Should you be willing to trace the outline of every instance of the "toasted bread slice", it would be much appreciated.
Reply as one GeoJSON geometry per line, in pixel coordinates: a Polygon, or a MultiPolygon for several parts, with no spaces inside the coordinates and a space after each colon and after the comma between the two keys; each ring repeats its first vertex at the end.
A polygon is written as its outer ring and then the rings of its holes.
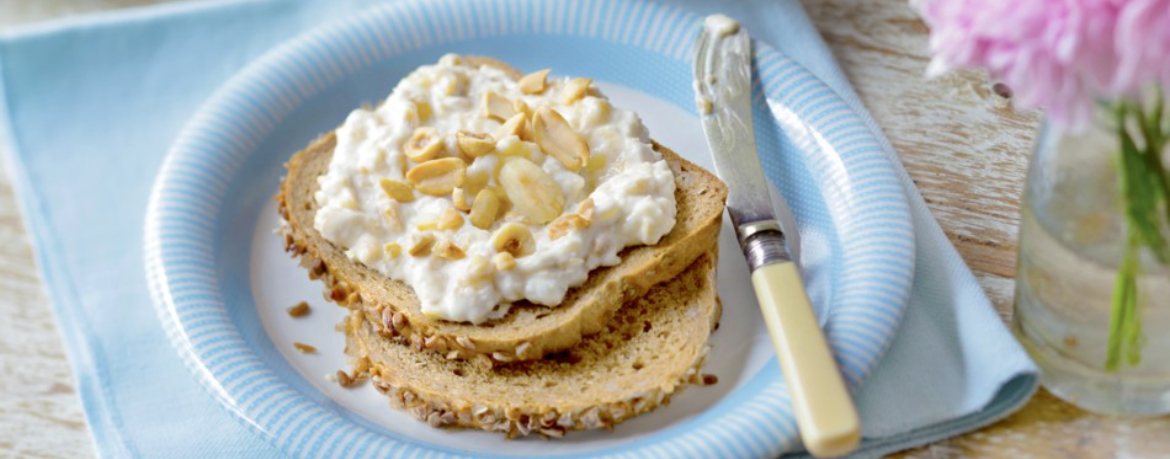
{"type": "Polygon", "coordinates": [[[713,249],[675,278],[651,289],[647,294],[619,309],[605,331],[551,358],[488,367],[467,361],[451,360],[434,353],[419,353],[392,339],[380,336],[372,324],[355,312],[343,323],[347,338],[347,349],[357,378],[368,377],[377,389],[390,397],[391,404],[434,426],[479,429],[504,433],[510,438],[535,433],[553,437],[563,436],[566,431],[610,427],[669,402],[671,396],[690,384],[702,384],[706,378],[699,372],[709,350],[708,338],[720,319],[721,307],[716,293],[715,268],[716,254],[713,249]]]}
{"type": "MultiPolygon", "coordinates": [[[[313,196],[318,188],[317,177],[326,172],[335,146],[335,135],[327,134],[293,157],[287,164],[288,172],[277,197],[285,224],[282,228],[287,250],[301,257],[301,264],[310,269],[310,277],[323,279],[326,285],[326,297],[340,304],[362,309],[376,331],[386,336],[402,336],[414,349],[436,351],[452,358],[468,359],[477,358],[497,362],[537,359],[573,346],[585,336],[599,332],[622,304],[640,296],[651,286],[674,277],[715,244],[721,226],[726,187],[717,177],[659,145],[653,145],[670,164],[675,175],[677,212],[676,226],[655,245],[631,247],[621,252],[622,264],[592,271],[586,283],[570,290],[560,306],[549,307],[523,302],[515,303],[506,316],[477,325],[447,321],[425,315],[412,289],[404,283],[387,278],[376,271],[346,257],[343,250],[323,238],[313,227],[317,206],[313,196]]],[[[515,76],[518,72],[490,58],[467,57],[470,62],[502,68],[515,76]]]]}
{"type": "Polygon", "coordinates": [[[584,337],[601,331],[621,305],[642,295],[649,287],[673,278],[715,244],[721,226],[726,187],[717,177],[658,145],[654,145],[669,162],[675,174],[676,185],[677,221],[675,227],[657,245],[629,247],[621,252],[622,263],[616,266],[594,270],[586,283],[569,291],[564,302],[555,308],[523,302],[515,303],[505,317],[479,325],[451,322],[424,315],[412,289],[400,281],[392,280],[356,261],[348,259],[343,250],[323,238],[312,226],[317,206],[312,196],[318,187],[316,178],[327,170],[335,139],[330,133],[292,158],[287,165],[289,172],[278,196],[280,211],[287,224],[282,227],[287,250],[301,257],[301,264],[310,269],[310,277],[324,279],[327,299],[362,310],[378,332],[386,336],[403,336],[415,349],[436,351],[454,358],[468,359],[478,356],[500,362],[535,359],[573,346],[584,337]]]}

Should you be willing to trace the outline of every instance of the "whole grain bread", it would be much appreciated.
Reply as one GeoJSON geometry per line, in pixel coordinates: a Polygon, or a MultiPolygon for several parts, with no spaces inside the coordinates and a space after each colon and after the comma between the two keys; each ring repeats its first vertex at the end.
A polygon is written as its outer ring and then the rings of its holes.
{"type": "MultiPolygon", "coordinates": [[[[310,277],[324,280],[327,298],[364,314],[376,332],[389,337],[400,337],[417,351],[429,350],[457,359],[479,359],[488,363],[537,359],[573,346],[584,337],[600,332],[621,305],[644,294],[651,286],[673,278],[714,245],[720,229],[727,188],[717,177],[655,142],[654,146],[669,163],[675,175],[677,212],[677,221],[673,229],[655,245],[630,247],[621,252],[621,265],[593,270],[584,284],[570,290],[560,306],[548,307],[521,301],[514,304],[506,316],[477,325],[447,321],[425,315],[412,289],[402,282],[390,279],[345,255],[343,250],[323,238],[313,227],[317,206],[313,196],[318,188],[317,177],[326,172],[335,146],[335,135],[330,133],[314,141],[309,147],[293,156],[287,164],[288,173],[277,197],[280,212],[285,222],[282,228],[286,249],[300,258],[301,264],[309,269],[310,277]]],[[[517,72],[490,58],[468,57],[471,62],[506,68],[513,74],[517,72]]]]}
{"type": "Polygon", "coordinates": [[[376,389],[389,396],[391,404],[436,427],[466,428],[502,432],[510,438],[532,434],[560,437],[567,431],[611,427],[666,403],[687,385],[714,382],[699,372],[709,350],[708,338],[720,319],[721,308],[715,291],[715,253],[713,249],[675,278],[651,289],[647,294],[620,308],[604,332],[550,358],[487,367],[467,361],[448,359],[437,354],[416,352],[399,341],[380,336],[371,323],[354,311],[343,324],[347,339],[347,349],[356,379],[369,378],[376,389]]]}

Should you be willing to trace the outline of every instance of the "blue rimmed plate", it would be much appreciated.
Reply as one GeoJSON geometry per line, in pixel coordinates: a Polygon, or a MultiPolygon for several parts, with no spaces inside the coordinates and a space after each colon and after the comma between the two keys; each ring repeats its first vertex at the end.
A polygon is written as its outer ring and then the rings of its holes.
{"type": "MultiPolygon", "coordinates": [[[[389,407],[370,387],[346,390],[322,377],[344,366],[342,337],[331,328],[345,313],[321,300],[320,290],[282,249],[272,197],[283,173],[283,162],[317,135],[336,127],[354,106],[383,99],[402,75],[447,53],[490,55],[524,70],[552,67],[557,74],[592,77],[614,102],[641,113],[654,138],[700,165],[711,165],[693,107],[688,59],[701,17],[643,0],[588,0],[557,2],[476,0],[398,3],[319,30],[273,51],[237,75],[212,97],[177,140],[156,183],[147,219],[146,262],[160,317],[181,357],[213,395],[244,422],[292,457],[356,457],[398,454],[423,457],[584,455],[773,457],[795,445],[796,432],[787,395],[753,299],[747,273],[731,234],[722,235],[718,285],[725,307],[721,330],[715,333],[707,371],[720,377],[718,385],[687,390],[667,406],[608,431],[570,434],[566,439],[505,441],[496,434],[434,430],[389,407]],[[316,306],[305,320],[290,320],[284,309],[304,299],[316,306]],[[306,356],[292,350],[294,340],[313,344],[320,352],[306,356]]],[[[903,188],[874,134],[831,89],[786,56],[757,42],[755,126],[764,167],[790,208],[779,211],[800,229],[798,252],[809,288],[843,372],[853,389],[861,385],[890,342],[905,308],[914,267],[912,225],[903,188]]]]}

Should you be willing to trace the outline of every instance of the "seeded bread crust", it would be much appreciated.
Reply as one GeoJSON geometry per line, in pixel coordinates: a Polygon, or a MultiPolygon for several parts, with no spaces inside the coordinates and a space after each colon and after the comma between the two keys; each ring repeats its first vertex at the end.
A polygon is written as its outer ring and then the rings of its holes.
{"type": "Polygon", "coordinates": [[[715,291],[715,251],[710,252],[672,280],[654,287],[644,296],[622,307],[604,332],[548,359],[514,363],[487,368],[468,361],[450,360],[433,353],[420,353],[378,334],[371,323],[355,312],[342,324],[355,379],[369,379],[375,388],[390,398],[390,404],[435,427],[464,428],[500,432],[511,438],[533,434],[559,438],[569,431],[611,427],[666,403],[688,384],[703,384],[705,377],[700,373],[709,349],[708,338],[720,319],[721,307],[715,291]]]}
{"type": "MultiPolygon", "coordinates": [[[[327,171],[336,141],[334,134],[329,132],[287,162],[288,173],[277,197],[280,212],[285,222],[281,229],[287,251],[300,258],[301,265],[308,268],[310,277],[324,281],[326,298],[363,314],[380,335],[399,338],[418,351],[433,351],[454,359],[478,359],[483,364],[539,359],[547,354],[567,349],[585,337],[600,332],[621,305],[642,295],[652,286],[673,278],[714,245],[720,230],[727,188],[717,177],[655,142],[654,147],[669,163],[675,175],[677,212],[676,226],[657,245],[626,248],[619,254],[623,261],[618,266],[593,270],[585,284],[570,290],[561,305],[552,308],[524,302],[515,303],[505,317],[478,325],[448,321],[424,315],[412,289],[402,282],[389,279],[359,262],[347,259],[343,250],[323,238],[313,227],[317,206],[313,195],[319,187],[316,178],[327,171]]],[[[490,58],[467,57],[473,63],[503,68],[515,77],[519,72],[490,58]]]]}

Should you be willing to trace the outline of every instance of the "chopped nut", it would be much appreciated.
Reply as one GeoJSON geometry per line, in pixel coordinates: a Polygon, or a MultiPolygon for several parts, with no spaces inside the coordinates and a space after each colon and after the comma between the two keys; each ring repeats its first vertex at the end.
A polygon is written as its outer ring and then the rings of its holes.
{"type": "Polygon", "coordinates": [[[395,206],[388,207],[384,213],[384,219],[389,229],[396,231],[401,231],[403,224],[395,206]]]}
{"type": "Polygon", "coordinates": [[[592,198],[587,198],[579,204],[577,214],[588,223],[592,223],[595,204],[592,198]]]}
{"type": "Polygon", "coordinates": [[[495,149],[496,140],[492,135],[484,133],[473,133],[466,131],[459,131],[456,135],[458,146],[463,153],[469,156],[474,157],[482,156],[491,152],[495,149]]]}
{"type": "Polygon", "coordinates": [[[493,235],[491,241],[494,248],[500,252],[506,252],[517,258],[525,256],[531,253],[535,250],[535,242],[530,231],[526,226],[515,223],[506,223],[497,230],[493,235]]]}
{"type": "Polygon", "coordinates": [[[481,256],[477,255],[474,255],[468,260],[467,271],[468,278],[474,286],[475,285],[487,280],[492,273],[492,267],[488,260],[481,256]]]}
{"type": "Polygon", "coordinates": [[[543,69],[524,76],[518,82],[518,86],[521,91],[526,94],[538,94],[544,91],[547,86],[547,77],[551,69],[543,69]]]}
{"type": "Polygon", "coordinates": [[[512,102],[506,98],[492,91],[487,91],[481,96],[480,109],[480,114],[485,117],[503,121],[512,117],[515,113],[512,102]]]}
{"type": "Polygon", "coordinates": [[[316,347],[299,342],[294,342],[293,344],[296,349],[302,353],[309,354],[316,353],[317,351],[316,347]]]}
{"type": "Polygon", "coordinates": [[[308,315],[311,311],[310,305],[306,302],[302,301],[291,307],[287,311],[289,316],[295,318],[299,318],[308,315]]]}
{"type": "Polygon", "coordinates": [[[451,260],[461,259],[465,256],[465,252],[459,247],[448,239],[440,240],[432,246],[432,254],[441,258],[451,260]]]}
{"type": "Polygon", "coordinates": [[[515,267],[516,263],[515,258],[510,252],[500,252],[493,256],[492,261],[495,267],[500,271],[507,271],[515,267]]]}
{"type": "Polygon", "coordinates": [[[402,246],[398,245],[398,242],[386,242],[386,245],[381,247],[388,257],[389,255],[391,259],[399,258],[397,256],[402,254],[402,246]]]}
{"type": "Polygon", "coordinates": [[[408,171],[406,175],[407,180],[420,192],[435,196],[443,196],[451,194],[454,188],[462,185],[466,174],[466,163],[458,158],[448,158],[429,160],[415,166],[408,171]]]}
{"type": "Polygon", "coordinates": [[[470,350],[475,350],[475,346],[473,340],[465,336],[456,336],[455,340],[458,345],[465,349],[470,350]]]}
{"type": "Polygon", "coordinates": [[[556,240],[565,235],[571,230],[585,228],[591,225],[589,221],[576,214],[566,214],[553,221],[548,228],[548,232],[550,240],[556,240]]]}
{"type": "Polygon", "coordinates": [[[565,105],[570,105],[584,97],[588,90],[592,82],[589,78],[572,78],[565,86],[561,94],[561,103],[565,105]]]}
{"type": "Polygon", "coordinates": [[[416,102],[416,107],[418,115],[419,122],[425,122],[430,119],[433,113],[433,109],[430,103],[424,101],[416,102]]]}
{"type": "Polygon", "coordinates": [[[592,174],[595,174],[601,171],[606,167],[607,163],[607,159],[605,156],[597,155],[590,155],[586,163],[585,168],[586,171],[592,174]]]}
{"type": "Polygon", "coordinates": [[[404,145],[404,151],[407,157],[413,161],[420,163],[427,161],[435,157],[443,148],[443,143],[436,128],[432,127],[418,127],[404,145]]]}
{"type": "Polygon", "coordinates": [[[414,192],[410,185],[400,181],[388,179],[382,179],[379,183],[386,196],[395,201],[405,203],[413,201],[415,198],[414,192]]]}
{"type": "Polygon", "coordinates": [[[461,214],[453,208],[449,208],[444,210],[439,219],[437,226],[439,230],[455,230],[463,226],[464,220],[461,214]]]}
{"type": "Polygon", "coordinates": [[[478,228],[486,230],[490,228],[496,219],[500,205],[499,200],[495,193],[490,189],[485,188],[479,192],[472,205],[469,217],[472,225],[478,228]]]}
{"type": "MultiPolygon", "coordinates": [[[[469,212],[471,207],[467,200],[467,190],[463,187],[458,187],[452,190],[452,199],[454,207],[459,210],[465,212],[469,212]]],[[[465,178],[465,186],[467,182],[465,178]]]]}
{"type": "Polygon", "coordinates": [[[563,192],[556,182],[542,169],[532,162],[521,158],[516,158],[507,162],[501,169],[499,179],[506,196],[516,210],[526,217],[539,224],[547,223],[561,214],[564,207],[564,196],[563,192]]]}
{"type": "Polygon", "coordinates": [[[423,233],[418,236],[411,247],[408,252],[411,256],[418,257],[428,252],[435,242],[435,238],[433,234],[427,233],[423,233]]]}
{"type": "Polygon", "coordinates": [[[575,131],[559,113],[549,107],[543,107],[538,110],[533,118],[533,127],[535,141],[542,151],[558,160],[567,168],[574,171],[581,169],[589,159],[589,146],[583,137],[575,131]]]}
{"type": "Polygon", "coordinates": [[[522,113],[516,113],[510,117],[499,127],[491,134],[494,139],[501,140],[510,136],[520,136],[528,119],[526,114],[522,113]]]}

